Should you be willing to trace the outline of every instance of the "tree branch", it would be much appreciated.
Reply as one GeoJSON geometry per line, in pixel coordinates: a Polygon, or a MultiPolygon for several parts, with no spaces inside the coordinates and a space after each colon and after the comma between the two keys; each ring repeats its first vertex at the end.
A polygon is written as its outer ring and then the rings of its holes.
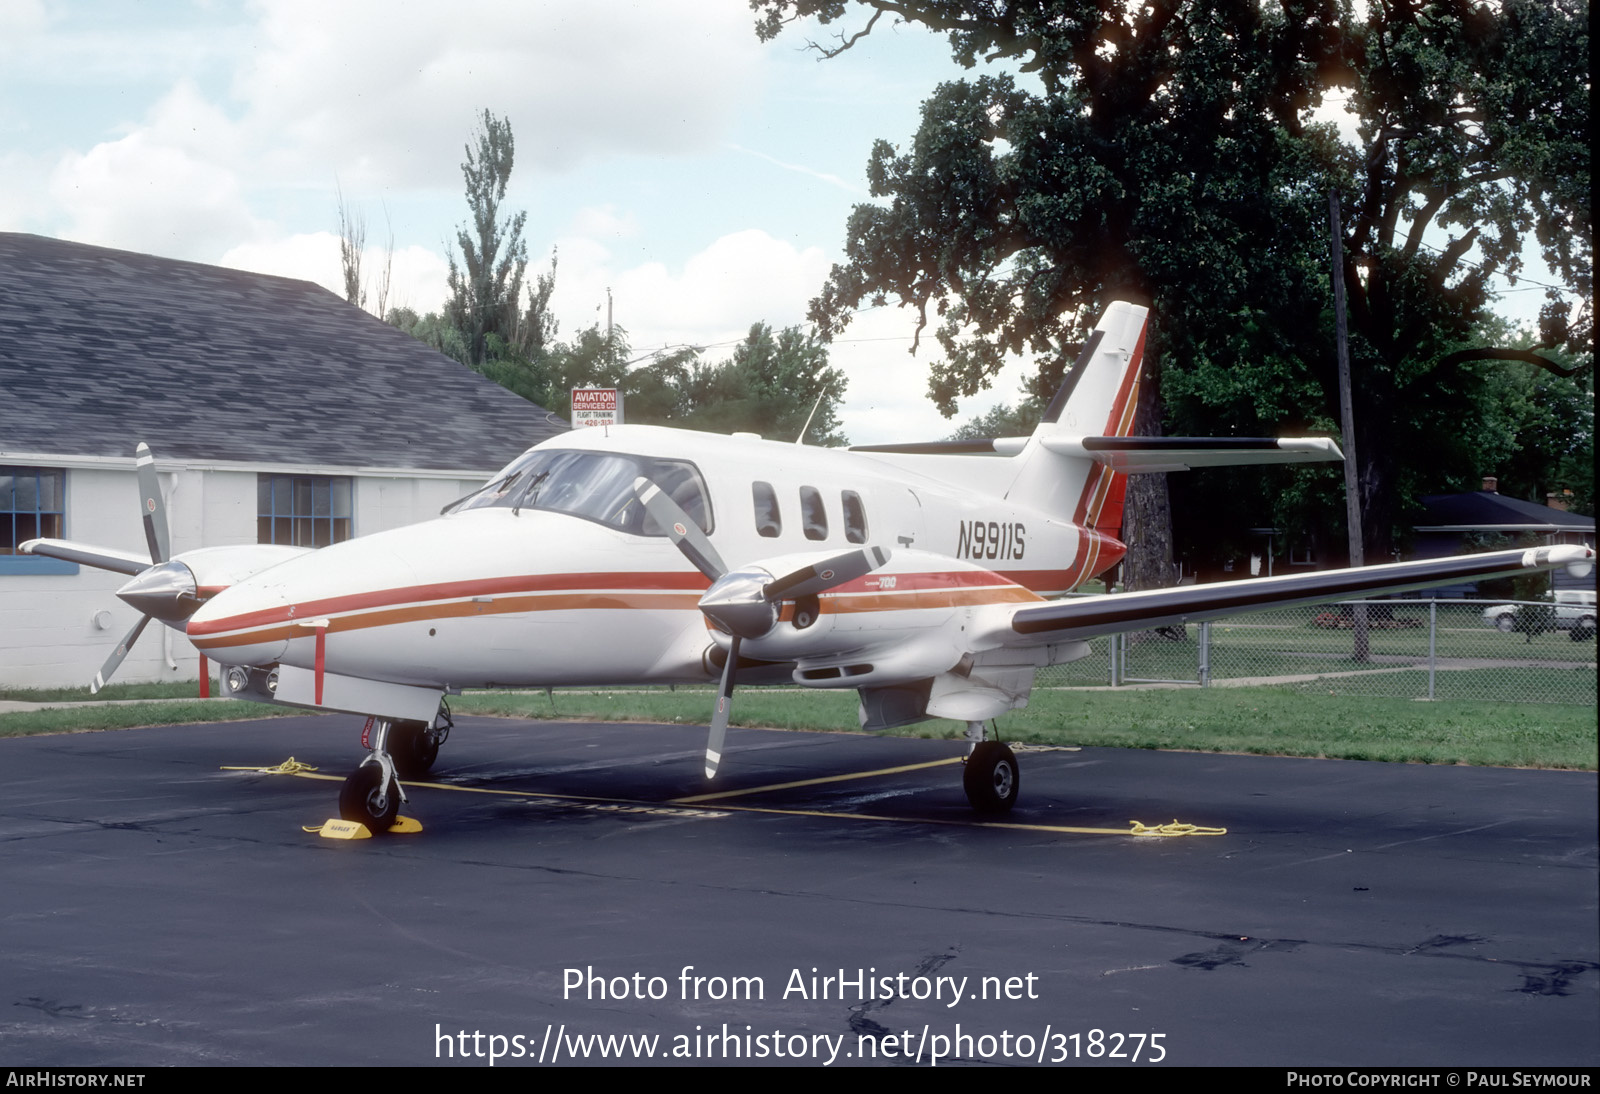
{"type": "Polygon", "coordinates": [[[1593,363],[1568,368],[1531,350],[1508,348],[1482,347],[1455,351],[1439,359],[1436,367],[1453,367],[1473,361],[1486,360],[1518,361],[1544,369],[1558,376],[1569,378],[1591,370],[1593,363]]]}
{"type": "Polygon", "coordinates": [[[808,47],[815,50],[820,54],[819,61],[835,58],[855,45],[859,40],[868,36],[883,13],[882,8],[874,11],[864,28],[848,37],[841,32],[837,36],[841,44],[834,49],[828,49],[813,41],[808,41],[808,47]]]}

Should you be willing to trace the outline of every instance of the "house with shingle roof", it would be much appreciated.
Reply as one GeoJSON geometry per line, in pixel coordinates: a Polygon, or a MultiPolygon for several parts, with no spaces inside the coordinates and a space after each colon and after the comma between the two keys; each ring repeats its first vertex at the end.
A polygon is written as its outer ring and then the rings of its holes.
{"type": "MultiPolygon", "coordinates": [[[[1423,513],[1414,523],[1416,558],[1436,558],[1494,547],[1502,548],[1522,544],[1554,545],[1561,544],[1595,546],[1596,519],[1567,511],[1554,493],[1549,498],[1559,504],[1544,505],[1499,493],[1496,476],[1484,476],[1481,491],[1423,496],[1421,500],[1423,513]]],[[[1550,572],[1551,589],[1594,589],[1595,576],[1576,577],[1561,569],[1550,572]]],[[[1476,595],[1476,586],[1449,586],[1433,595],[1476,595]]]]}
{"type": "MultiPolygon", "coordinates": [[[[150,444],[164,495],[174,553],[204,546],[262,542],[315,546],[427,519],[530,446],[568,428],[565,422],[312,283],[22,234],[0,233],[0,686],[84,685],[138,615],[113,596],[125,577],[58,560],[16,553],[18,544],[36,536],[63,538],[129,551],[146,552],[132,458],[137,442],[150,444]]],[[[182,635],[153,627],[117,674],[122,682],[195,678],[198,660],[182,635]]]]}

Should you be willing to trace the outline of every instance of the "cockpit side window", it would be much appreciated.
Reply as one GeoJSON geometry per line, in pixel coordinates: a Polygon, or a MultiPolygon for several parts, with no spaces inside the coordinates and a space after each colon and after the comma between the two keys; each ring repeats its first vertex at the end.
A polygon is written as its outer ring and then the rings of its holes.
{"type": "MultiPolygon", "coordinates": [[[[698,470],[694,465],[683,461],[655,460],[648,463],[647,476],[680,506],[684,511],[705,533],[710,534],[714,528],[711,506],[707,490],[698,470]]],[[[657,526],[655,520],[646,514],[643,535],[666,535],[668,530],[657,526]]]]}
{"type": "Polygon", "coordinates": [[[807,539],[821,541],[828,537],[828,521],[821,493],[815,487],[801,486],[800,494],[803,530],[807,539]]]}
{"type": "Polygon", "coordinates": [[[843,490],[841,496],[845,534],[848,541],[857,544],[864,544],[867,540],[867,523],[862,500],[857,492],[850,490],[843,490]]]}
{"type": "Polygon", "coordinates": [[[752,484],[755,524],[759,535],[768,538],[775,538],[781,534],[782,524],[776,492],[770,483],[757,481],[752,484]]]}

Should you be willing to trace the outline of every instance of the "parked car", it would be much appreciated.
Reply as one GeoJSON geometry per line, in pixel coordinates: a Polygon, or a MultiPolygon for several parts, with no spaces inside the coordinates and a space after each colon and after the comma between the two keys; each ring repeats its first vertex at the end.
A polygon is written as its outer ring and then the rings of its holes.
{"type": "MultiPolygon", "coordinates": [[[[1596,635],[1596,592],[1584,590],[1557,591],[1554,598],[1554,628],[1568,631],[1572,641],[1588,640],[1596,635]]],[[[1518,630],[1518,613],[1530,609],[1537,610],[1546,606],[1539,604],[1498,604],[1485,609],[1482,614],[1485,624],[1506,633],[1518,630]]]]}

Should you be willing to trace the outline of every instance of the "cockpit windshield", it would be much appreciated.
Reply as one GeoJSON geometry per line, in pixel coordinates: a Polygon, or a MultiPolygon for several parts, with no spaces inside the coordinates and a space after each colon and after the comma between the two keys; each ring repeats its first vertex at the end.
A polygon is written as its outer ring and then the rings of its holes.
{"type": "Polygon", "coordinates": [[[658,536],[668,534],[641,506],[632,487],[640,476],[652,481],[673,499],[708,535],[713,529],[709,499],[699,472],[691,463],[616,454],[539,449],[525,454],[485,487],[447,507],[445,513],[492,507],[554,511],[580,517],[635,535],[658,536]]]}

